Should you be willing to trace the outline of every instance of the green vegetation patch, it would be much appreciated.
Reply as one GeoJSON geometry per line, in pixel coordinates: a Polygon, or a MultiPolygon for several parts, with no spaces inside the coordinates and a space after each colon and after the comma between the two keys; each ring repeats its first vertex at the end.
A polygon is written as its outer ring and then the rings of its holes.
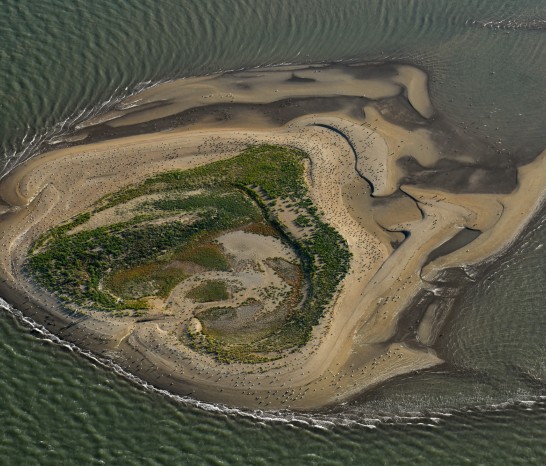
{"type": "Polygon", "coordinates": [[[312,225],[312,221],[309,217],[299,214],[294,221],[294,224],[299,227],[302,228],[312,225]]]}
{"type": "Polygon", "coordinates": [[[262,332],[254,340],[235,345],[216,340],[212,335],[188,332],[186,342],[197,350],[207,352],[221,361],[260,361],[305,344],[309,339],[313,328],[331,303],[341,281],[349,269],[350,257],[346,242],[334,229],[322,221],[320,215],[309,198],[304,180],[304,152],[290,148],[266,145],[248,148],[236,157],[188,170],[167,172],[148,179],[140,184],[109,195],[100,200],[92,210],[81,214],[68,223],[54,228],[38,239],[31,250],[25,268],[37,282],[73,308],[112,311],[141,309],[146,304],[142,299],[150,294],[166,298],[177,283],[193,273],[184,263],[195,264],[208,270],[229,270],[229,261],[213,243],[214,239],[225,232],[239,229],[277,235],[292,246],[299,256],[306,284],[306,298],[301,306],[294,296],[283,321],[262,332]],[[85,223],[96,213],[140,197],[154,195],[156,200],[144,202],[138,214],[130,221],[69,234],[77,226],[85,223]],[[300,215],[298,222],[309,229],[304,239],[295,238],[289,228],[280,221],[276,210],[279,205],[288,205],[300,215]],[[172,220],[178,213],[182,214],[192,212],[192,222],[172,220]],[[153,214],[154,222],[146,221],[153,214]]]}
{"type": "Polygon", "coordinates": [[[187,297],[196,302],[202,303],[228,300],[230,296],[226,283],[221,280],[207,280],[191,290],[187,293],[187,297]]]}
{"type": "Polygon", "coordinates": [[[106,283],[107,288],[115,294],[125,300],[129,299],[138,299],[149,296],[158,296],[162,298],[166,298],[177,284],[189,276],[189,275],[179,268],[175,267],[163,266],[159,263],[151,263],[138,266],[128,269],[122,269],[108,276],[106,283]]]}
{"type": "Polygon", "coordinates": [[[258,234],[264,236],[269,236],[278,237],[280,232],[270,224],[266,222],[255,222],[257,223],[252,223],[240,229],[245,232],[250,233],[258,234]]]}
{"type": "MultiPolygon", "coordinates": [[[[227,230],[239,227],[263,219],[261,211],[251,199],[238,188],[226,186],[221,189],[215,188],[209,193],[194,195],[193,204],[184,199],[187,210],[176,209],[171,205],[177,201],[176,194],[183,198],[186,192],[170,193],[164,204],[165,215],[172,217],[173,209],[182,213],[189,211],[196,213],[196,219],[192,224],[174,221],[157,224],[138,221],[147,217],[141,215],[130,221],[68,235],[71,230],[82,223],[79,216],[72,222],[52,229],[46,237],[40,239],[42,246],[27,260],[27,268],[40,284],[69,304],[84,308],[110,311],[132,309],[126,299],[151,295],[166,298],[175,286],[189,274],[172,266],[175,260],[188,260],[211,270],[228,270],[228,262],[217,246],[203,245],[203,240],[227,230]]],[[[159,202],[153,209],[161,209],[159,202]]],[[[102,209],[97,208],[93,213],[102,209]]]]}
{"type": "Polygon", "coordinates": [[[225,271],[229,270],[229,264],[228,260],[220,248],[218,244],[208,243],[210,244],[198,245],[185,248],[173,255],[173,258],[177,260],[191,262],[210,270],[225,271]]]}

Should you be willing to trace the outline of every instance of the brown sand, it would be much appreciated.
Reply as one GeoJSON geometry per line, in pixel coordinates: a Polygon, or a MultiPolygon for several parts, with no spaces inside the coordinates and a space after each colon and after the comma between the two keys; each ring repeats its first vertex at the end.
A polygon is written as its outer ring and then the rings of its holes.
{"type": "MultiPolygon", "coordinates": [[[[0,268],[4,279],[0,284],[0,291],[24,311],[67,339],[109,357],[151,383],[176,393],[243,407],[266,409],[290,408],[303,410],[341,401],[394,376],[434,366],[442,362],[431,348],[441,319],[435,309],[426,310],[416,341],[394,341],[401,315],[420,290],[435,286],[434,281],[447,267],[460,267],[490,258],[509,245],[541,204],[545,192],[546,151],[531,164],[519,169],[518,187],[512,194],[463,194],[433,190],[426,186],[400,185],[404,175],[396,160],[410,153],[424,166],[431,166],[443,157],[428,128],[413,131],[386,121],[374,104],[366,104],[364,120],[348,113],[310,114],[291,121],[282,127],[257,129],[255,120],[246,127],[202,128],[139,135],[53,151],[33,158],[11,172],[0,184],[0,195],[5,206],[0,225],[0,268]],[[28,249],[40,233],[90,207],[98,198],[162,171],[188,168],[235,155],[247,145],[263,143],[296,146],[309,154],[310,160],[307,176],[312,199],[332,226],[346,239],[353,256],[352,266],[331,308],[314,330],[312,340],[304,347],[276,361],[260,364],[221,364],[182,345],[175,335],[181,331],[179,314],[157,314],[148,319],[116,318],[97,312],[78,322],[62,313],[54,299],[38,289],[20,272],[28,249]],[[463,248],[425,264],[429,254],[466,227],[483,231],[481,236],[463,248]],[[406,239],[394,250],[392,240],[405,231],[406,239]],[[29,303],[40,303],[40,309],[29,308],[29,303]],[[358,211],[359,196],[366,210],[358,211]]],[[[171,82],[151,89],[129,99],[122,109],[87,122],[89,127],[108,120],[113,125],[132,125],[201,105],[226,101],[252,103],[306,96],[362,95],[370,99],[407,98],[420,119],[435,115],[426,92],[426,76],[419,70],[406,66],[388,70],[382,78],[378,70],[366,78],[359,78],[353,67],[321,67],[257,70],[171,82]]]]}

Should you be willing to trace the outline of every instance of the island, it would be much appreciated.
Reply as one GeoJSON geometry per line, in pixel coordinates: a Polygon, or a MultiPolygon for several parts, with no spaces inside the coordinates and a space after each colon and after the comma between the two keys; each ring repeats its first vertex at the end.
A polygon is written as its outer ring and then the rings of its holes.
{"type": "Polygon", "coordinates": [[[52,149],[23,162],[0,181],[0,293],[14,306],[57,336],[114,363],[149,384],[187,398],[249,409],[314,409],[342,402],[394,377],[443,364],[433,347],[460,287],[453,270],[470,276],[479,264],[494,259],[514,241],[542,205],[546,190],[546,150],[521,167],[489,144],[470,135],[432,107],[426,72],[405,64],[339,63],[250,69],[170,81],[147,88],[77,126],[71,133],[51,141],[52,149]]]}

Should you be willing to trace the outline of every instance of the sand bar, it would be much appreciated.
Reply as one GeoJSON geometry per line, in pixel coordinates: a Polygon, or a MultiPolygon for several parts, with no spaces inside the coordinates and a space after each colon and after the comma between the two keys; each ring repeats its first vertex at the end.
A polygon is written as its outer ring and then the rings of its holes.
{"type": "MultiPolygon", "coordinates": [[[[329,112],[314,112],[296,117],[282,126],[257,128],[255,120],[217,123],[159,133],[148,133],[59,149],[33,158],[15,169],[0,183],[0,196],[5,207],[0,224],[2,295],[64,338],[109,358],[151,383],[182,395],[248,408],[269,409],[310,409],[342,401],[394,376],[442,364],[433,348],[436,321],[441,321],[430,309],[416,339],[396,339],[399,320],[420,290],[442,286],[435,281],[448,268],[476,264],[499,253],[511,243],[543,202],[546,185],[546,150],[527,166],[517,167],[517,186],[511,193],[443,191],[411,179],[400,162],[409,155],[429,170],[450,155],[437,143],[443,136],[427,93],[426,74],[410,66],[363,67],[338,65],[257,70],[175,81],[152,88],[127,100],[117,111],[91,120],[82,126],[88,129],[96,125],[132,126],[210,104],[237,103],[248,105],[305,98],[338,99],[340,95],[363,99],[358,113],[354,104],[329,112]],[[91,207],[101,197],[165,171],[190,168],[237,155],[248,145],[271,144],[299,148],[310,156],[306,176],[311,198],[325,220],[343,236],[354,259],[327,313],[314,328],[310,343],[273,361],[255,364],[235,363],[227,365],[181,344],[175,335],[182,323],[192,319],[190,314],[155,315],[139,321],[129,317],[113,317],[103,312],[90,313],[84,320],[68,316],[56,299],[36,287],[22,271],[28,250],[40,234],[91,207]],[[428,255],[455,236],[463,227],[478,230],[482,233],[465,247],[427,263],[428,255]],[[363,204],[371,215],[363,215],[354,208],[363,204]],[[396,245],[391,238],[406,238],[396,245]],[[412,112],[411,123],[404,117],[412,112]]],[[[468,149],[456,157],[465,160],[468,176],[479,180],[483,171],[482,154],[470,152],[472,145],[462,140],[452,143],[468,149]]],[[[172,295],[172,303],[184,301],[185,288],[172,295]]]]}

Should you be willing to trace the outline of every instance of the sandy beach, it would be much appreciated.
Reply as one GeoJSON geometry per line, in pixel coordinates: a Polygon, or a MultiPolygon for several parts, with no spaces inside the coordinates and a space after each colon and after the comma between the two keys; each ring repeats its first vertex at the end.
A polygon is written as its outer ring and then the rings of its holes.
{"type": "Polygon", "coordinates": [[[118,109],[84,123],[80,129],[96,136],[92,143],[73,135],[64,141],[66,146],[34,157],[13,170],[0,183],[0,253],[1,293],[9,302],[59,336],[110,359],[155,386],[202,400],[255,409],[313,409],[343,401],[395,376],[442,364],[433,347],[442,320],[433,307],[421,310],[422,320],[412,337],[397,338],[404,314],[419,292],[440,290],[442,273],[451,268],[465,268],[493,258],[510,245],[541,206],[546,192],[546,150],[525,166],[507,166],[497,190],[491,183],[495,151],[449,127],[433,108],[428,93],[426,73],[406,65],[371,66],[324,65],[253,70],[169,82],[144,91],[128,99],[118,109]],[[271,362],[222,364],[181,344],[174,334],[185,317],[183,309],[176,316],[160,315],[141,321],[97,311],[82,318],[68,315],[56,298],[39,289],[22,270],[30,247],[41,234],[93,206],[101,197],[165,171],[186,169],[233,157],[249,145],[281,145],[300,149],[310,156],[306,176],[311,198],[325,220],[343,236],[353,257],[350,270],[308,344],[271,362]],[[480,233],[475,239],[453,251],[428,261],[431,254],[466,228],[480,233]],[[197,116],[193,122],[176,126],[176,117],[194,111],[197,116]],[[223,119],[207,118],[207,107],[226,111],[223,119]],[[111,135],[100,142],[100,131],[107,131],[111,135]],[[451,169],[458,175],[444,182],[451,169]],[[416,174],[410,165],[418,164],[422,171],[416,174]]]}

